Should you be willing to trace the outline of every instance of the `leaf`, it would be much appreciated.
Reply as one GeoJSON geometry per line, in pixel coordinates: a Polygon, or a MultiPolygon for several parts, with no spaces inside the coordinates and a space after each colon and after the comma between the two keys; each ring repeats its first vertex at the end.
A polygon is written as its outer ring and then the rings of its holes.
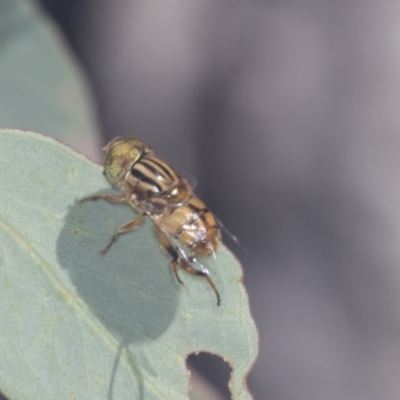
{"type": "Polygon", "coordinates": [[[44,133],[61,140],[94,157],[98,154],[93,150],[97,148],[99,141],[96,135],[97,129],[90,97],[76,61],[65,45],[55,26],[50,22],[34,2],[26,0],[6,0],[0,2],[0,126],[33,130],[44,133]]]}
{"type": "Polygon", "coordinates": [[[230,364],[233,370],[229,386],[235,399],[252,399],[245,386],[245,379],[257,355],[257,333],[250,315],[247,295],[241,282],[242,276],[240,267],[228,250],[222,246],[217,252],[215,260],[211,257],[204,261],[222,295],[222,305],[217,308],[215,295],[203,279],[180,271],[185,287],[179,287],[169,268],[169,257],[161,251],[149,220],[136,231],[122,236],[103,258],[99,253],[119,226],[135,216],[133,210],[124,205],[113,205],[102,201],[77,204],[76,200],[93,193],[109,190],[100,168],[85,158],[52,139],[33,133],[14,130],[0,130],[0,321],[0,390],[10,399],[118,399],[188,399],[188,378],[184,361],[189,353],[205,351],[219,355],[230,364]]]}

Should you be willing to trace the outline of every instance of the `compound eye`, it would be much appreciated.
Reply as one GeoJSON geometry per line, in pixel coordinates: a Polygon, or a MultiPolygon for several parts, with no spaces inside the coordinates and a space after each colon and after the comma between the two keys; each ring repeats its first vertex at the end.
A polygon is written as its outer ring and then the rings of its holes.
{"type": "Polygon", "coordinates": [[[140,159],[142,152],[142,142],[135,139],[130,139],[124,140],[118,139],[120,140],[112,141],[107,147],[107,152],[104,165],[104,172],[106,177],[113,187],[115,186],[123,180],[126,174],[136,162],[140,159]]]}

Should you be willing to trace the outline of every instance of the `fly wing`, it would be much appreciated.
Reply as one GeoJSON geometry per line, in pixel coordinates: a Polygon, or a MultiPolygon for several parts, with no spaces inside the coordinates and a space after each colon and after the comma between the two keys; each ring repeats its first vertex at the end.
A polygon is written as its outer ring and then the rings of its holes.
{"type": "Polygon", "coordinates": [[[197,187],[198,183],[198,182],[194,175],[184,172],[186,173],[182,173],[182,178],[186,180],[186,181],[193,190],[197,187]]]}

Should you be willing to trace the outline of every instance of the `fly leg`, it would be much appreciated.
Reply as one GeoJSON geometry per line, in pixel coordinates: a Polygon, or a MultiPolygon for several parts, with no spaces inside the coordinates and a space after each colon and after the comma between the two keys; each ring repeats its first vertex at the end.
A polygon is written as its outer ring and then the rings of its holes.
{"type": "Polygon", "coordinates": [[[195,275],[203,277],[212,288],[217,298],[217,305],[220,306],[221,302],[221,298],[219,293],[214,283],[211,278],[208,270],[202,266],[200,270],[192,266],[191,263],[196,262],[195,258],[191,257],[187,257],[185,253],[174,246],[165,234],[159,229],[157,229],[157,234],[161,242],[162,247],[173,257],[170,263],[173,272],[180,285],[184,285],[180,278],[177,271],[177,265],[184,269],[188,272],[195,275]]]}
{"type": "Polygon", "coordinates": [[[135,229],[145,220],[146,216],[143,214],[141,214],[133,220],[119,227],[119,228],[112,237],[108,245],[99,253],[103,256],[108,252],[111,247],[116,241],[121,234],[131,231],[135,229]]]}
{"type": "Polygon", "coordinates": [[[172,257],[173,258],[170,263],[171,268],[179,284],[182,286],[184,285],[183,281],[180,278],[177,271],[177,268],[179,256],[177,249],[172,245],[170,241],[167,237],[160,229],[156,229],[156,232],[158,236],[161,243],[162,249],[163,249],[169,253],[172,257]]]}
{"type": "Polygon", "coordinates": [[[201,270],[193,267],[190,263],[190,259],[178,258],[177,262],[179,266],[186,270],[188,272],[195,275],[204,277],[215,293],[215,294],[217,298],[217,305],[220,306],[221,302],[221,298],[219,293],[215,285],[210,276],[210,275],[209,271],[205,268],[203,266],[201,270]]]}
{"type": "MultiPolygon", "coordinates": [[[[121,234],[131,231],[138,227],[145,219],[145,215],[141,214],[133,220],[121,226],[115,233],[108,244],[100,253],[103,256],[108,252],[111,247],[116,241],[121,234]]],[[[109,193],[103,193],[101,194],[89,196],[79,200],[79,204],[90,201],[96,201],[102,199],[112,203],[122,204],[127,202],[125,195],[116,195],[109,193]]]]}
{"type": "Polygon", "coordinates": [[[119,204],[126,203],[126,199],[124,195],[116,195],[109,193],[101,193],[103,194],[94,195],[86,197],[80,200],[79,199],[79,204],[90,201],[96,201],[102,199],[112,203],[117,203],[119,204]]]}

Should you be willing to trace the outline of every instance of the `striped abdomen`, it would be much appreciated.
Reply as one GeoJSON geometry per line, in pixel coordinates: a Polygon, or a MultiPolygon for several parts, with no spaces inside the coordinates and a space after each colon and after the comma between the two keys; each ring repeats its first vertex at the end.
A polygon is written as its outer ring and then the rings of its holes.
{"type": "Polygon", "coordinates": [[[175,208],[166,209],[163,213],[153,218],[155,225],[159,227],[163,232],[168,234],[178,240],[184,245],[188,247],[195,255],[208,255],[216,251],[220,238],[220,231],[215,218],[202,201],[197,196],[191,196],[185,203],[175,208]]]}

